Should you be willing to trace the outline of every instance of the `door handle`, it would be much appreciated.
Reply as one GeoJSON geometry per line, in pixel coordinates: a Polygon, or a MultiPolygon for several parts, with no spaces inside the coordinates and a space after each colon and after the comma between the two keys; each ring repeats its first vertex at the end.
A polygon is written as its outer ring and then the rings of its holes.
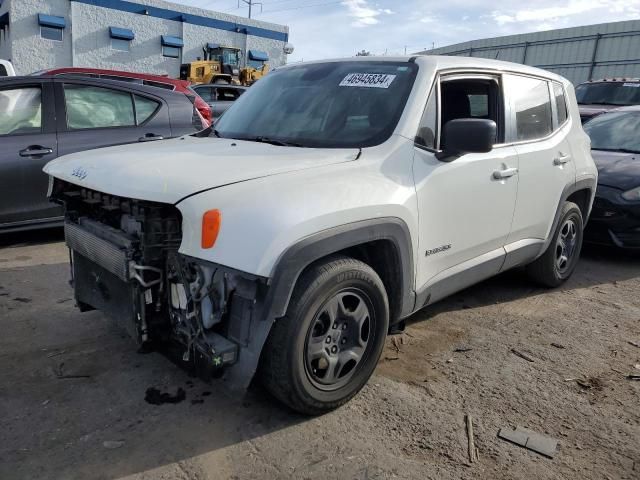
{"type": "Polygon", "coordinates": [[[165,138],[161,135],[157,135],[152,133],[148,133],[138,139],[139,142],[146,142],[159,140],[163,140],[165,138]]]}
{"type": "Polygon", "coordinates": [[[559,155],[555,158],[554,157],[553,163],[555,166],[559,166],[565,164],[570,161],[570,156],[559,151],[559,155]]]}
{"type": "Polygon", "coordinates": [[[518,170],[519,169],[514,167],[512,168],[507,168],[502,170],[498,170],[493,172],[493,178],[496,179],[504,179],[508,178],[517,174],[518,170]]]}
{"type": "Polygon", "coordinates": [[[41,156],[53,153],[53,149],[48,147],[44,147],[39,145],[33,145],[19,151],[19,155],[22,157],[41,156]]]}

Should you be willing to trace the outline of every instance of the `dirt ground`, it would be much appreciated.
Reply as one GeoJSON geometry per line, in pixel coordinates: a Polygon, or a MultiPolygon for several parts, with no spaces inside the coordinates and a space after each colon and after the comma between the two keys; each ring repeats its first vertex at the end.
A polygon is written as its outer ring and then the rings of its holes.
{"type": "Polygon", "coordinates": [[[127,336],[98,312],[79,313],[74,307],[68,282],[67,254],[58,231],[6,236],[0,254],[0,479],[285,479],[640,479],[640,382],[626,378],[640,369],[640,257],[592,249],[586,251],[574,277],[561,289],[549,291],[532,286],[520,272],[509,272],[456,295],[411,317],[406,333],[389,339],[374,378],[354,400],[339,410],[319,418],[301,417],[279,406],[260,387],[254,387],[242,398],[231,396],[215,381],[208,383],[192,377],[158,353],[138,354],[127,336]],[[496,437],[500,428],[520,426],[559,440],[555,458],[549,459],[496,437]],[[174,404],[151,405],[144,400],[150,386],[164,392],[185,391],[185,400],[174,404]],[[465,414],[471,414],[479,460],[472,464],[468,460],[465,414]],[[531,362],[513,353],[512,348],[530,358],[531,362]]]}

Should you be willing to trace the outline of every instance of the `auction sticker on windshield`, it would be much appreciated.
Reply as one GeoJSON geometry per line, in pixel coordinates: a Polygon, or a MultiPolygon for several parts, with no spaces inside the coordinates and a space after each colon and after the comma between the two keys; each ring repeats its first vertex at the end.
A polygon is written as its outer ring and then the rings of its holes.
{"type": "Polygon", "coordinates": [[[340,82],[339,86],[355,87],[388,88],[396,77],[396,75],[384,74],[358,73],[350,73],[340,82]]]}

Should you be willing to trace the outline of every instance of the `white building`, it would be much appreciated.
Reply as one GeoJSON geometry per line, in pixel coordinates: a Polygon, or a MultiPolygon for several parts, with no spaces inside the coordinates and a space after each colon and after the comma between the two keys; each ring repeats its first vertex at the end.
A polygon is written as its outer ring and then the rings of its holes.
{"type": "Polygon", "coordinates": [[[191,61],[203,56],[203,47],[210,43],[239,48],[246,54],[250,49],[267,53],[271,67],[286,63],[285,48],[288,44],[288,27],[158,0],[0,0],[0,58],[12,60],[18,74],[26,74],[47,68],[77,66],[167,74],[172,77],[178,77],[180,64],[191,61]]]}

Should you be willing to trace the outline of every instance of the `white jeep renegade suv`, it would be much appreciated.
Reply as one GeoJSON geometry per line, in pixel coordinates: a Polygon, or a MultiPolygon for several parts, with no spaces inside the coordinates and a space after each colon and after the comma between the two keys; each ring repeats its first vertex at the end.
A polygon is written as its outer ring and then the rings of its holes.
{"type": "Polygon", "coordinates": [[[213,128],[196,135],[136,146],[129,145],[67,155],[48,164],[44,170],[52,176],[50,197],[66,206],[65,239],[71,250],[74,293],[80,310],[98,309],[119,320],[140,343],[171,340],[181,346],[183,359],[222,369],[229,386],[246,387],[255,374],[277,398],[301,413],[319,414],[345,403],[362,388],[374,370],[387,334],[402,330],[404,318],[443,297],[512,267],[524,266],[536,281],[550,287],[562,284],[575,270],[595,190],[597,175],[587,135],[582,130],[573,87],[562,77],[526,66],[474,58],[425,56],[406,58],[361,58],[300,64],[278,68],[247,91],[213,128]]]}

